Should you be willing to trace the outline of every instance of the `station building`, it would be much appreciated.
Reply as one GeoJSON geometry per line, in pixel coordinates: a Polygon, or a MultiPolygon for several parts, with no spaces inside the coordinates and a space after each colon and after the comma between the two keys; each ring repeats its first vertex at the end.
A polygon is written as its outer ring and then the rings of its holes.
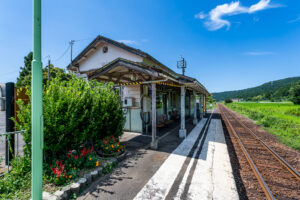
{"type": "Polygon", "coordinates": [[[68,69],[89,80],[96,80],[102,82],[114,82],[115,88],[119,90],[126,119],[124,130],[127,131],[153,135],[151,144],[154,149],[157,145],[156,134],[157,129],[172,123],[174,121],[180,122],[180,126],[179,137],[186,137],[185,118],[192,118],[195,125],[203,116],[206,111],[206,97],[210,94],[202,84],[194,78],[182,75],[175,72],[161,63],[150,55],[138,49],[136,49],[124,44],[102,36],[98,36],[77,56],[67,68],[68,69]]]}

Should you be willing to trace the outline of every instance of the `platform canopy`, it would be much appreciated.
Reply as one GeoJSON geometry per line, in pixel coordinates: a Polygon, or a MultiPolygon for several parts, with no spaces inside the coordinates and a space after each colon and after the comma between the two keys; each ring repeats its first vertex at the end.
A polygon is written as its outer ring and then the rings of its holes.
{"type": "Polygon", "coordinates": [[[163,84],[172,86],[184,86],[202,94],[209,95],[209,94],[205,87],[195,79],[190,77],[181,75],[176,73],[172,74],[153,66],[146,65],[142,63],[134,62],[122,58],[118,58],[102,67],[99,69],[86,73],[89,80],[95,79],[100,81],[107,82],[113,82],[116,84],[136,83],[145,84],[150,83],[154,81],[163,84]]]}

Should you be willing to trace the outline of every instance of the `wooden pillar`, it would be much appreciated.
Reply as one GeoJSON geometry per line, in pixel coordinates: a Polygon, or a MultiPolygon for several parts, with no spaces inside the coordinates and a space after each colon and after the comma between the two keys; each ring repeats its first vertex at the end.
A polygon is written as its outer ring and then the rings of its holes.
{"type": "Polygon", "coordinates": [[[207,112],[206,103],[206,96],[204,94],[204,114],[208,113],[207,112]]]}
{"type": "Polygon", "coordinates": [[[203,110],[202,105],[203,101],[202,98],[202,94],[200,94],[199,101],[199,105],[200,115],[200,119],[204,118],[203,117],[203,111],[202,108],[203,110]]]}
{"type": "MultiPolygon", "coordinates": [[[[167,111],[168,113],[168,110],[172,110],[172,103],[171,105],[172,100],[171,97],[172,99],[171,93],[169,90],[168,95],[168,101],[167,106],[168,104],[167,111]]],[[[171,117],[167,119],[169,119],[172,117],[168,115],[170,114],[167,113],[167,116],[171,117]]]]}
{"type": "Polygon", "coordinates": [[[185,121],[185,90],[184,86],[181,86],[181,127],[179,131],[179,137],[181,138],[185,138],[186,136],[185,121]]]}
{"type": "Polygon", "coordinates": [[[196,97],[196,92],[197,91],[193,90],[194,104],[194,116],[193,123],[195,126],[198,122],[197,115],[197,106],[196,99],[197,95],[196,97]]]}
{"type": "Polygon", "coordinates": [[[158,142],[156,136],[156,130],[157,132],[156,125],[156,83],[152,83],[152,137],[151,148],[153,149],[157,149],[158,146],[158,142]]]}

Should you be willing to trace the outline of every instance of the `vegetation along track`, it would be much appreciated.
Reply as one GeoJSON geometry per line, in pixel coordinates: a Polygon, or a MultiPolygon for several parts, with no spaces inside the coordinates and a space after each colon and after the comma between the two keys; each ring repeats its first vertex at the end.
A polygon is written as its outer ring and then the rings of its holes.
{"type": "Polygon", "coordinates": [[[267,199],[300,199],[300,176],[298,171],[293,168],[273,150],[258,137],[251,129],[241,122],[234,116],[235,114],[223,105],[219,104],[218,106],[221,113],[222,117],[226,124],[230,132],[234,134],[246,158],[252,169],[265,194],[267,199]]]}

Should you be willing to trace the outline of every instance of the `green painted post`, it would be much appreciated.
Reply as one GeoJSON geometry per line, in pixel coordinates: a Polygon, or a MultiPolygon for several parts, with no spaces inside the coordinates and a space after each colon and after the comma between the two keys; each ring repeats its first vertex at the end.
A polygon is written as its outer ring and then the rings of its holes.
{"type": "Polygon", "coordinates": [[[42,103],[42,73],[41,50],[41,0],[33,0],[33,50],[32,73],[32,114],[31,118],[32,122],[32,200],[42,200],[42,164],[43,134],[43,126],[42,103]]]}

